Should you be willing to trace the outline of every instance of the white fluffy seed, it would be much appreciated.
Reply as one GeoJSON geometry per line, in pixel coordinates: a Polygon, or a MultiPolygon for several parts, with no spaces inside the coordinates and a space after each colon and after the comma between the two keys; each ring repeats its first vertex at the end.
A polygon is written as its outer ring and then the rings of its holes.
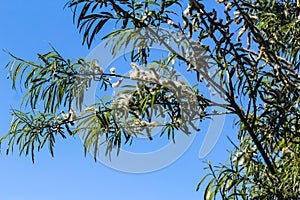
{"type": "Polygon", "coordinates": [[[110,68],[110,71],[112,74],[116,74],[115,73],[116,68],[115,67],[111,67],[113,68],[110,68]]]}

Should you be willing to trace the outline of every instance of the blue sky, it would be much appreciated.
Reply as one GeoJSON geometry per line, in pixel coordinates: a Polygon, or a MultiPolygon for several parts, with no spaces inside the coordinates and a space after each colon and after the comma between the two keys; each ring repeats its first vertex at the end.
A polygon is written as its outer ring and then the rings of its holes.
{"type": "MultiPolygon", "coordinates": [[[[225,127],[215,147],[205,158],[199,159],[198,155],[209,121],[205,121],[202,127],[202,131],[198,133],[191,147],[175,162],[166,168],[153,172],[141,174],[134,174],[121,172],[94,161],[90,155],[84,157],[81,139],[76,137],[65,140],[58,139],[55,148],[55,155],[53,159],[46,149],[37,154],[36,163],[32,164],[30,157],[19,157],[18,152],[7,156],[5,152],[5,144],[1,147],[0,162],[0,200],[66,200],[103,199],[148,200],[153,199],[202,199],[203,191],[195,192],[196,187],[199,181],[207,172],[202,169],[207,166],[202,161],[211,160],[215,163],[222,162],[226,159],[227,150],[232,148],[226,137],[235,135],[232,126],[231,118],[226,118],[225,127]]],[[[72,22],[72,15],[70,9],[63,9],[65,1],[40,1],[36,0],[26,1],[17,0],[13,1],[3,0],[0,5],[0,49],[7,50],[20,57],[30,60],[36,60],[36,53],[44,53],[50,50],[49,42],[66,58],[86,57],[92,51],[81,45],[81,36],[72,22]]],[[[11,82],[7,78],[7,70],[3,68],[11,58],[1,50],[0,55],[0,83],[1,87],[0,104],[1,108],[0,123],[0,135],[7,133],[11,118],[9,111],[11,107],[18,109],[22,95],[19,91],[12,91],[11,82]]]]}

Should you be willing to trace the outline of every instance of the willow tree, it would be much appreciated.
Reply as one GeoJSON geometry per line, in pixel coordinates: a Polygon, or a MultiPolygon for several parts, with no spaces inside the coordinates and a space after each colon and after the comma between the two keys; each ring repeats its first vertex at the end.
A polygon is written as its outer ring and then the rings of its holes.
{"type": "Polygon", "coordinates": [[[146,134],[152,140],[151,131],[154,126],[159,126],[151,122],[152,112],[159,105],[158,115],[167,115],[167,122],[162,124],[162,134],[167,134],[170,139],[174,138],[174,132],[181,130],[188,135],[192,131],[199,131],[188,119],[199,121],[214,114],[234,115],[238,120],[234,124],[240,128],[236,134],[239,140],[229,155],[229,161],[220,166],[213,166],[208,162],[208,173],[197,186],[205,188],[205,200],[220,197],[227,199],[298,199],[300,192],[299,174],[300,170],[300,113],[299,109],[300,99],[299,53],[300,45],[300,1],[290,0],[217,0],[218,10],[207,8],[208,1],[146,0],[142,1],[116,0],[72,0],[65,5],[74,11],[74,22],[83,36],[83,43],[90,47],[98,36],[105,33],[103,39],[114,46],[113,53],[126,49],[129,43],[133,44],[131,55],[132,73],[128,76],[117,74],[118,70],[113,68],[107,73],[93,60],[63,58],[54,48],[47,54],[38,54],[38,62],[26,61],[11,54],[12,60],[8,65],[13,87],[18,86],[17,80],[21,80],[20,85],[27,89],[22,102],[27,106],[26,111],[12,110],[13,120],[8,133],[0,141],[8,140],[7,154],[17,145],[21,154],[31,154],[33,160],[35,151],[48,144],[52,156],[56,137],[66,138],[82,132],[86,151],[93,148],[96,156],[101,141],[106,142],[107,154],[141,134],[146,134]],[[137,87],[131,88],[114,100],[100,100],[86,109],[82,109],[82,97],[93,80],[99,82],[104,90],[117,86],[125,79],[137,80],[137,87]],[[196,86],[192,87],[177,80],[173,72],[175,62],[181,62],[179,70],[192,72],[195,80],[200,83],[204,81],[223,99],[224,103],[214,102],[196,86]],[[170,52],[165,59],[158,61],[151,59],[151,47],[157,42],[170,52]],[[122,120],[116,118],[115,110],[126,115],[127,122],[136,126],[130,129],[122,124],[122,120]],[[211,107],[221,107],[225,112],[209,112],[211,107]],[[104,28],[113,24],[116,30],[110,32],[104,28]],[[76,115],[72,107],[73,103],[82,113],[76,115]],[[194,112],[190,113],[183,110],[182,103],[194,112]],[[176,43],[178,48],[171,47],[170,42],[176,43]],[[214,74],[208,70],[215,66],[214,74]],[[123,108],[115,109],[121,102],[123,108]],[[119,78],[114,84],[111,78],[119,78]],[[190,95],[180,96],[183,92],[190,95]],[[65,112],[58,111],[63,107],[65,112]]]}

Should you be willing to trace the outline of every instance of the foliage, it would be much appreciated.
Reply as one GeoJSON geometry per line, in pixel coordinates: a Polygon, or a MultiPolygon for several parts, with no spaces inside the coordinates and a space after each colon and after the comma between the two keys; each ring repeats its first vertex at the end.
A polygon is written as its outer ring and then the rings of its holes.
{"type": "MultiPolygon", "coordinates": [[[[199,183],[198,190],[209,178],[204,195],[205,200],[220,197],[227,199],[298,199],[300,191],[299,176],[300,113],[299,109],[300,99],[299,53],[300,41],[300,1],[290,0],[241,0],[216,0],[221,8],[209,10],[204,1],[148,0],[141,1],[121,0],[73,0],[65,4],[74,11],[74,21],[83,37],[83,43],[90,47],[100,32],[107,35],[102,38],[115,47],[111,50],[115,54],[123,49],[131,48],[132,74],[128,77],[116,74],[114,70],[106,74],[95,61],[88,62],[81,58],[76,60],[66,60],[55,50],[39,56],[39,62],[29,62],[13,56],[13,61],[9,65],[14,89],[19,78],[27,91],[22,101],[31,108],[29,112],[13,110],[14,119],[9,132],[0,142],[9,137],[9,148],[12,150],[15,143],[19,145],[20,153],[31,154],[33,159],[35,144],[40,150],[48,140],[51,154],[53,154],[54,139],[58,134],[65,138],[64,130],[73,135],[83,131],[84,144],[87,151],[93,147],[96,156],[100,144],[107,143],[107,154],[115,147],[119,150],[122,142],[126,143],[145,131],[151,140],[151,129],[156,126],[165,127],[162,134],[167,133],[170,139],[174,138],[174,131],[181,130],[187,134],[191,131],[185,124],[190,119],[199,121],[214,114],[229,114],[238,117],[235,125],[239,127],[238,135],[239,141],[230,154],[230,161],[220,166],[214,166],[208,162],[209,174],[199,183]],[[136,80],[136,87],[130,88],[118,96],[117,100],[110,97],[103,99],[87,108],[77,117],[72,110],[72,103],[76,102],[77,108],[82,109],[82,102],[85,91],[93,81],[101,81],[104,91],[109,87],[117,87],[124,79],[136,80]],[[184,67],[180,70],[191,70],[200,84],[204,79],[226,103],[212,102],[197,86],[192,87],[178,81],[172,70],[174,61],[180,61],[184,67]],[[156,61],[150,59],[151,47],[157,42],[170,51],[166,60],[156,61]],[[155,116],[150,114],[152,109],[156,110],[156,116],[167,114],[169,121],[164,124],[155,124],[150,121],[155,116]],[[225,113],[208,113],[207,108],[219,107],[226,109],[225,113]],[[196,110],[195,114],[185,113],[180,105],[185,102],[189,110],[196,110]],[[113,23],[117,29],[113,32],[107,33],[104,27],[113,23]],[[57,112],[62,107],[68,108],[69,114],[57,112]],[[218,69],[211,75],[209,70],[212,64],[218,69]],[[37,112],[37,106],[39,102],[43,102],[43,106],[38,106],[44,112],[37,112]],[[119,82],[111,83],[110,77],[119,78],[119,82]],[[118,116],[124,116],[129,120],[124,123],[118,116]],[[170,42],[176,43],[178,50],[171,47],[170,42]],[[205,49],[208,53],[204,56],[201,49],[205,49]],[[185,96],[180,95],[178,91],[189,94],[185,96]],[[204,58],[209,56],[209,64],[204,58]],[[195,96],[191,100],[186,96],[195,96]],[[129,101],[126,94],[131,94],[129,101]],[[163,28],[172,29],[165,32],[163,28]],[[75,121],[77,126],[71,127],[75,121]],[[131,123],[135,127],[127,127],[131,123]],[[63,115],[64,119],[56,118],[63,115]],[[136,76],[140,73],[146,76],[136,76]],[[216,75],[220,81],[215,80],[216,75]]],[[[191,122],[192,131],[199,131],[191,122]]]]}

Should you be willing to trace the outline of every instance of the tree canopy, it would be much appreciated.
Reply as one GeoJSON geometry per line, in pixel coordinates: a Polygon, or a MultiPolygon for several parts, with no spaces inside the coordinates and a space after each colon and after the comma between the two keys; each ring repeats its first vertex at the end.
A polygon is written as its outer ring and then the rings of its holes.
{"type": "Polygon", "coordinates": [[[118,74],[118,67],[105,71],[93,60],[64,58],[53,46],[50,52],[38,55],[38,61],[26,61],[10,53],[12,60],[7,64],[13,88],[20,87],[26,91],[22,101],[25,110],[12,110],[13,120],[8,133],[0,139],[0,143],[8,141],[7,154],[17,146],[20,154],[31,155],[34,162],[34,152],[48,145],[51,154],[54,155],[54,144],[57,137],[67,138],[74,135],[82,134],[85,150],[93,149],[95,158],[101,144],[105,142],[107,155],[115,149],[119,150],[122,144],[130,142],[141,134],[145,134],[152,141],[151,131],[158,126],[162,127],[162,134],[173,140],[177,130],[188,134],[200,131],[194,122],[199,122],[214,115],[232,115],[238,119],[233,123],[240,128],[236,134],[239,140],[230,153],[228,162],[216,167],[208,162],[208,173],[200,182],[197,189],[205,187],[204,199],[220,198],[227,199],[298,199],[300,192],[299,176],[300,168],[300,113],[299,109],[300,99],[299,51],[300,47],[300,0],[217,0],[219,8],[209,8],[210,1],[148,0],[141,1],[121,0],[72,0],[65,5],[73,11],[73,22],[83,36],[82,44],[90,47],[100,38],[113,46],[113,54],[129,48],[132,70],[128,76],[118,74]],[[103,97],[94,104],[84,108],[83,102],[84,94],[94,81],[99,82],[103,91],[117,87],[126,79],[135,81],[135,87],[129,87],[118,94],[117,98],[103,97]],[[176,71],[190,71],[199,84],[191,86],[177,78],[176,71]],[[163,60],[153,59],[151,49],[157,43],[169,51],[163,60]],[[202,92],[203,81],[223,99],[223,103],[211,101],[210,96],[202,92]],[[166,115],[167,122],[159,124],[153,122],[151,118],[166,115]],[[214,111],[216,107],[223,108],[225,112],[214,111]],[[104,27],[114,25],[115,30],[109,30],[104,27]],[[74,107],[83,112],[75,114],[74,107]]]}

